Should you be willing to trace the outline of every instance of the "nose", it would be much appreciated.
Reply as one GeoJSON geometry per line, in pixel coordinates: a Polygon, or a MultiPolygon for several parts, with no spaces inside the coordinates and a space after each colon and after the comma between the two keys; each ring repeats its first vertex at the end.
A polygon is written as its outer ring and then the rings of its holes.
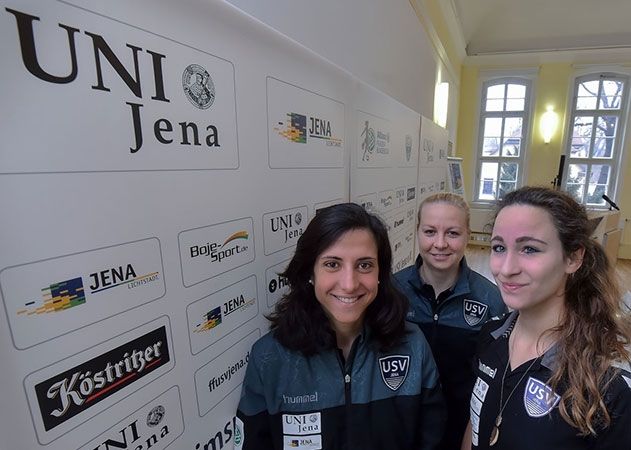
{"type": "Polygon", "coordinates": [[[500,256],[499,267],[499,273],[504,277],[508,277],[519,273],[520,271],[518,256],[516,253],[509,250],[507,250],[500,256]]]}
{"type": "Polygon", "coordinates": [[[358,275],[354,269],[354,268],[349,267],[343,269],[340,274],[340,278],[339,283],[340,287],[347,292],[351,292],[355,290],[358,285],[358,275]]]}
{"type": "Polygon", "coordinates": [[[442,249],[447,247],[447,240],[445,239],[445,235],[442,233],[437,233],[434,242],[434,247],[442,249]]]}

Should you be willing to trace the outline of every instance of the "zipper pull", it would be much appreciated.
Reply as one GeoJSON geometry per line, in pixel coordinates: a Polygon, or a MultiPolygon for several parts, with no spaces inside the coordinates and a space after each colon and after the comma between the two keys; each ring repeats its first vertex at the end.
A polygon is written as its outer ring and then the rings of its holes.
{"type": "Polygon", "coordinates": [[[439,316],[437,315],[439,314],[434,314],[433,319],[434,321],[438,321],[439,316]]]}
{"type": "Polygon", "coordinates": [[[349,374],[346,374],[344,380],[346,384],[349,384],[351,382],[351,378],[349,374]]]}

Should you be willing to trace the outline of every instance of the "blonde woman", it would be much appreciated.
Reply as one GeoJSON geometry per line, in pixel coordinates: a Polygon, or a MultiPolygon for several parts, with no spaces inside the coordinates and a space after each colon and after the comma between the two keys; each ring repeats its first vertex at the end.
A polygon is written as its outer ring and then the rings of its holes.
{"type": "Polygon", "coordinates": [[[437,193],[425,199],[419,207],[417,235],[419,254],[415,264],[396,273],[395,277],[410,303],[407,320],[419,326],[429,343],[437,364],[448,409],[448,420],[445,434],[441,442],[441,448],[449,450],[459,448],[468,419],[469,401],[475,378],[473,368],[476,343],[482,325],[492,317],[502,315],[507,311],[497,287],[483,276],[468,267],[464,255],[470,232],[469,219],[470,215],[468,206],[462,197],[451,193],[437,193]]]}

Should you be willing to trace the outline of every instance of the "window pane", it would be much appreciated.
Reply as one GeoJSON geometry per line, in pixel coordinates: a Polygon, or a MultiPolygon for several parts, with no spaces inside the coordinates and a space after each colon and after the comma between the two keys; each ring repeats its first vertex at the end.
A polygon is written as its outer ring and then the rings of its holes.
{"type": "Polygon", "coordinates": [[[572,139],[571,158],[588,158],[593,124],[593,117],[589,116],[578,116],[574,118],[574,124],[572,134],[572,139]]]}
{"type": "Polygon", "coordinates": [[[587,194],[586,203],[591,204],[605,204],[601,196],[606,193],[610,174],[610,165],[592,165],[589,180],[589,184],[587,190],[587,194]]]}
{"type": "Polygon", "coordinates": [[[598,93],[599,85],[599,80],[589,80],[591,81],[586,81],[579,84],[578,91],[578,96],[581,97],[590,97],[588,96],[596,97],[598,93]]]}
{"type": "Polygon", "coordinates": [[[594,144],[592,157],[599,158],[611,158],[613,153],[613,148],[618,120],[618,116],[602,116],[597,118],[596,137],[594,141],[594,144]]]}
{"type": "Polygon", "coordinates": [[[497,179],[498,163],[482,163],[481,170],[480,184],[479,191],[479,200],[494,200],[496,193],[497,179]]]}
{"type": "Polygon", "coordinates": [[[517,180],[518,168],[518,164],[514,163],[502,163],[500,167],[500,181],[509,181],[514,182],[517,180]]]}
{"type": "Polygon", "coordinates": [[[587,166],[586,164],[569,164],[568,169],[568,174],[567,181],[568,183],[584,185],[586,180],[587,166]]]}
{"type": "Polygon", "coordinates": [[[505,84],[497,84],[495,85],[489,86],[487,90],[487,99],[504,99],[505,97],[505,84]]]}
{"type": "Polygon", "coordinates": [[[622,92],[624,85],[623,81],[609,80],[603,80],[603,90],[600,98],[599,105],[599,109],[620,109],[621,105],[622,92]]]}
{"type": "Polygon", "coordinates": [[[523,111],[525,108],[525,100],[523,99],[508,99],[507,101],[506,110],[509,111],[523,111]]]}
{"type": "Polygon", "coordinates": [[[507,94],[507,98],[516,99],[524,99],[526,95],[526,86],[519,84],[509,84],[508,87],[507,94]]]}
{"type": "Polygon", "coordinates": [[[508,138],[504,140],[502,148],[502,156],[509,157],[519,157],[520,150],[521,144],[521,138],[508,138]]]}
{"type": "Polygon", "coordinates": [[[490,137],[500,137],[502,128],[502,118],[486,118],[484,124],[484,130],[483,135],[485,138],[490,137]]]}
{"type": "Polygon", "coordinates": [[[566,191],[574,197],[578,202],[582,203],[583,201],[583,185],[579,184],[572,184],[568,183],[566,187],[566,191]]]}
{"type": "Polygon", "coordinates": [[[483,143],[483,149],[482,156],[498,156],[499,144],[500,138],[484,138],[483,143]]]}
{"type": "Polygon", "coordinates": [[[577,98],[577,109],[596,109],[597,99],[598,94],[599,80],[593,80],[585,82],[579,84],[577,98]]]}
{"type": "Polygon", "coordinates": [[[504,197],[508,192],[515,190],[516,186],[516,183],[508,182],[500,182],[499,185],[499,192],[498,199],[500,199],[504,197]]]}
{"type": "Polygon", "coordinates": [[[502,111],[504,107],[504,100],[502,99],[496,100],[498,99],[488,99],[486,103],[486,111],[502,111]]]}

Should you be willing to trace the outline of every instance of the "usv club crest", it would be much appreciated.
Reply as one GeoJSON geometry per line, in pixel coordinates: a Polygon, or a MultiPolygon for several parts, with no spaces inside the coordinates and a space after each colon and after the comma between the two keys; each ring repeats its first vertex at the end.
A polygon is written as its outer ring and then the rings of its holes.
{"type": "Polygon", "coordinates": [[[560,399],[560,396],[544,383],[537,379],[532,377],[529,377],[524,393],[524,406],[529,416],[535,418],[543,417],[549,413],[558,403],[560,399]]]}
{"type": "Polygon", "coordinates": [[[465,320],[468,325],[472,327],[478,325],[482,321],[485,316],[489,306],[479,302],[473,300],[465,299],[463,305],[463,315],[465,320]]]}
{"type": "Polygon", "coordinates": [[[404,382],[407,376],[409,369],[410,357],[406,355],[393,355],[391,356],[383,357],[379,359],[379,365],[382,378],[387,387],[394,391],[396,391],[404,382]]]}

